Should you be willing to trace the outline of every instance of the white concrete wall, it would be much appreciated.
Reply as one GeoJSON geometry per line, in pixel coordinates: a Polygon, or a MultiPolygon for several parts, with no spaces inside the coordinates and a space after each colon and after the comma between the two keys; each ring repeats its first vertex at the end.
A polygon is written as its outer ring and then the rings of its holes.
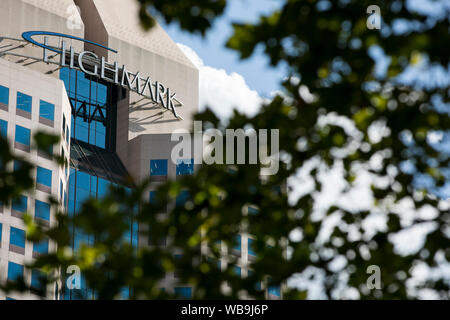
{"type": "MultiPolygon", "coordinates": [[[[31,137],[39,131],[43,131],[61,136],[63,135],[62,126],[63,114],[66,118],[66,122],[71,120],[71,109],[63,82],[33,70],[5,60],[0,58],[0,85],[4,86],[9,88],[9,111],[0,110],[0,119],[8,121],[8,141],[16,154],[41,167],[52,170],[52,183],[51,194],[59,200],[60,188],[60,181],[63,181],[63,191],[67,191],[68,181],[64,168],[49,160],[38,156],[37,151],[32,149],[29,153],[14,148],[15,132],[16,124],[31,129],[31,137]],[[17,90],[32,97],[32,118],[29,119],[16,115],[16,104],[17,90]],[[54,120],[54,128],[39,123],[39,104],[41,99],[55,105],[54,120]]],[[[10,226],[25,230],[24,224],[22,220],[11,215],[11,208],[9,204],[4,204],[3,211],[0,215],[0,221],[3,225],[0,253],[0,281],[5,281],[7,277],[7,271],[8,261],[21,264],[32,260],[32,243],[26,242],[25,255],[18,254],[9,251],[10,226]]],[[[39,190],[34,190],[24,195],[28,196],[28,213],[34,217],[35,198],[48,203],[48,194],[39,190]]],[[[62,146],[66,155],[69,155],[70,147],[62,136],[61,141],[53,150],[54,155],[59,155],[62,146]]],[[[18,296],[14,294],[10,297],[31,299],[35,298],[31,294],[18,296]]],[[[51,226],[56,222],[54,216],[56,208],[52,208],[50,222],[51,226]]],[[[29,269],[25,273],[26,279],[31,282],[31,271],[29,269]]],[[[55,249],[55,244],[50,242],[49,247],[50,251],[55,249]]],[[[54,291],[50,290],[49,297],[53,297],[54,291]]],[[[0,292],[0,299],[5,298],[2,292],[0,292]]],[[[13,170],[13,163],[8,166],[13,170]]]]}

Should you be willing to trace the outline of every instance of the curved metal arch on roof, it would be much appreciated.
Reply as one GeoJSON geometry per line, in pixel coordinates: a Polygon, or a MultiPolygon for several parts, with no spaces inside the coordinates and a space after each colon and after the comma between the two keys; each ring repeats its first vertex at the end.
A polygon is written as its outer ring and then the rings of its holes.
{"type": "Polygon", "coordinates": [[[102,48],[112,52],[114,53],[118,53],[119,52],[115,50],[94,42],[81,38],[70,35],[63,34],[59,33],[43,31],[27,31],[22,34],[23,39],[35,45],[48,50],[61,54],[62,50],[52,47],[46,45],[38,42],[31,37],[39,35],[50,36],[60,37],[64,38],[76,40],[91,44],[102,48]]]}

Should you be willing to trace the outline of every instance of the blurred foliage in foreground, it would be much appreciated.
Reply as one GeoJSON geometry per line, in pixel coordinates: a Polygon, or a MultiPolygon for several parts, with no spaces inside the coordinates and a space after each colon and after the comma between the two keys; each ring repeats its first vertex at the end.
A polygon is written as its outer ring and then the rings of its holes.
{"type": "MultiPolygon", "coordinates": [[[[234,33],[226,44],[244,59],[251,57],[256,48],[262,48],[273,66],[288,65],[282,93],[264,105],[255,117],[234,113],[226,128],[280,129],[280,148],[283,164],[277,174],[261,181],[259,165],[240,165],[231,169],[225,165],[204,165],[195,175],[176,181],[170,181],[158,188],[158,202],[150,204],[143,201],[148,181],[128,194],[122,189],[115,189],[103,200],[89,200],[74,220],[61,213],[58,227],[47,231],[38,229],[28,217],[29,236],[36,239],[47,235],[58,243],[58,252],[39,258],[34,266],[49,270],[75,264],[80,266],[89,286],[96,289],[100,299],[116,298],[124,287],[132,288],[132,298],[162,298],[170,296],[158,290],[158,282],[167,271],[180,270],[180,281],[195,287],[194,298],[238,298],[244,293],[256,298],[264,298],[256,284],[262,279],[269,281],[269,285],[277,285],[294,276],[301,279],[298,288],[284,291],[284,298],[306,298],[310,292],[305,284],[312,279],[320,283],[327,298],[396,299],[421,297],[425,291],[437,297],[449,298],[449,276],[439,271],[438,266],[450,261],[450,217],[448,201],[438,196],[449,175],[449,150],[440,144],[448,138],[450,125],[448,106],[438,102],[449,102],[449,88],[427,83],[402,81],[400,74],[417,67],[423,75],[439,65],[447,70],[450,56],[448,10],[437,16],[426,15],[408,8],[405,1],[376,1],[381,8],[382,30],[366,28],[367,8],[373,1],[320,1],[290,0],[280,2],[280,9],[262,17],[254,24],[234,23],[234,33]],[[360,206],[358,202],[334,201],[321,210],[317,199],[323,183],[321,173],[340,167],[346,182],[339,199],[344,199],[357,186],[358,176],[364,171],[372,181],[370,207],[360,206]],[[232,248],[235,235],[244,230],[257,238],[252,276],[242,280],[233,273],[234,255],[225,254],[230,263],[219,272],[216,259],[222,254],[217,244],[220,239],[232,248]],[[151,226],[151,237],[156,239],[169,235],[167,246],[133,249],[121,240],[129,228],[128,219],[134,211],[140,224],[151,226]],[[430,227],[422,247],[414,252],[402,253],[392,244],[395,236],[425,225],[430,227]],[[68,226],[73,224],[97,238],[96,244],[71,253],[68,226]],[[367,268],[370,264],[381,267],[382,289],[367,290],[367,268]],[[299,183],[288,182],[304,169],[309,179],[308,191],[292,196],[299,183]],[[189,190],[190,199],[182,206],[169,206],[168,215],[160,215],[182,190],[189,190]],[[381,73],[371,54],[376,51],[382,52],[389,64],[381,73]],[[429,270],[431,275],[416,281],[414,275],[419,268],[429,270]],[[259,213],[250,215],[243,214],[249,205],[259,208],[259,213]],[[200,246],[210,247],[210,258],[200,255],[200,246]],[[411,204],[409,213],[399,205],[405,202],[411,204]],[[173,252],[183,252],[183,259],[175,259],[173,252]],[[400,32],[395,28],[400,23],[407,27],[400,32]],[[374,219],[381,219],[383,226],[373,224],[374,219]],[[421,214],[425,209],[432,214],[421,214]]],[[[153,21],[149,14],[177,23],[185,30],[204,34],[224,11],[227,1],[206,0],[200,1],[138,0],[142,6],[140,17],[144,26],[151,28],[153,21]]],[[[14,185],[2,194],[3,201],[31,187],[25,176],[12,183],[7,173],[1,172],[2,186],[14,185]]],[[[197,119],[223,130],[224,126],[210,110],[197,115],[197,119]]]]}

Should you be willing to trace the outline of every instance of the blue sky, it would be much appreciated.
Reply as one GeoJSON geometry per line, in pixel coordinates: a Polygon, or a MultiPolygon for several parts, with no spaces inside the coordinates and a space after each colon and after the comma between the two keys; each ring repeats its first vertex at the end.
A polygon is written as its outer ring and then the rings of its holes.
{"type": "Polygon", "coordinates": [[[168,33],[175,42],[184,44],[193,49],[206,65],[219,69],[223,69],[228,73],[236,72],[242,75],[250,88],[257,91],[262,97],[268,97],[272,91],[279,89],[279,84],[284,75],[282,67],[272,68],[268,65],[268,59],[260,52],[249,59],[241,61],[237,53],[224,47],[227,40],[232,33],[231,23],[236,21],[243,22],[254,22],[262,14],[267,14],[279,7],[281,1],[271,0],[236,0],[230,1],[224,14],[221,18],[217,20],[213,27],[204,38],[199,35],[194,35],[181,31],[176,24],[166,25],[162,23],[162,26],[168,33]]]}

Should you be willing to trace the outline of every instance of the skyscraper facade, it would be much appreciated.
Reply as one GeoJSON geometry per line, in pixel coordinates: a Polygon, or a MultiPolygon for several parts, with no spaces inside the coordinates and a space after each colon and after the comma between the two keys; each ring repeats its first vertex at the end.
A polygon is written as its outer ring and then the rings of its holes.
{"type": "MultiPolygon", "coordinates": [[[[110,185],[121,185],[132,189],[128,177],[137,184],[150,176],[153,182],[148,192],[148,198],[151,202],[154,187],[165,181],[194,173],[196,166],[193,159],[171,159],[172,148],[178,143],[171,141],[171,133],[177,129],[191,129],[193,116],[198,110],[199,73],[197,69],[158,24],[147,33],[140,28],[138,17],[138,2],[134,0],[1,0],[0,5],[0,134],[8,138],[15,153],[36,165],[34,190],[9,204],[0,204],[0,281],[13,281],[21,275],[30,286],[38,286],[41,274],[36,270],[27,270],[24,264],[56,248],[52,242],[32,243],[26,240],[26,231],[21,216],[27,211],[37,222],[45,226],[52,226],[55,222],[55,210],[64,210],[70,215],[76,215],[83,202],[90,197],[99,198],[106,194],[110,185]],[[60,142],[51,150],[34,150],[31,137],[39,130],[61,136],[60,142]],[[63,165],[55,164],[51,155],[61,155],[65,160],[63,165]],[[49,205],[49,195],[59,200],[59,209],[49,205]]],[[[230,251],[239,258],[234,270],[244,278],[252,272],[249,266],[254,257],[252,249],[253,238],[245,233],[238,237],[236,247],[230,251]]],[[[82,280],[80,289],[68,289],[63,280],[47,289],[46,299],[95,299],[95,295],[82,280]]],[[[175,292],[189,299],[195,289],[179,283],[176,272],[170,272],[161,281],[161,289],[167,292],[175,292]]],[[[138,225],[130,216],[130,230],[125,239],[135,247],[153,245],[145,231],[147,226],[138,225]]],[[[77,250],[83,243],[89,245],[96,240],[74,228],[71,235],[73,249],[77,250]]],[[[7,296],[0,292],[0,299],[41,299],[32,292],[7,296]]],[[[281,298],[280,288],[266,288],[267,298],[281,298]]],[[[8,169],[13,170],[21,164],[13,163],[8,169]]],[[[224,266],[227,260],[222,258],[218,265],[224,266]]],[[[126,287],[122,298],[128,297],[126,287]]],[[[161,239],[159,245],[165,245],[165,239],[161,239]]]]}
{"type": "MultiPolygon", "coordinates": [[[[36,221],[48,227],[55,223],[55,208],[49,205],[49,195],[58,198],[61,209],[73,216],[88,197],[102,197],[111,185],[128,185],[124,178],[130,176],[137,183],[151,175],[157,184],[181,174],[193,173],[194,166],[191,159],[178,159],[174,164],[170,159],[172,144],[169,137],[172,131],[179,128],[190,129],[192,118],[198,107],[198,71],[159,25],[145,33],[139,26],[137,0],[5,0],[0,2],[0,118],[1,134],[8,138],[15,153],[36,165],[35,175],[36,183],[34,190],[9,204],[0,205],[0,281],[13,281],[21,275],[30,286],[39,284],[39,271],[25,268],[26,263],[55,248],[53,242],[31,243],[27,241],[25,227],[21,217],[27,211],[36,221]],[[51,150],[34,150],[32,138],[38,130],[61,136],[61,142],[51,150]],[[66,160],[65,165],[59,165],[52,161],[52,155],[62,155],[66,160]]],[[[81,290],[69,290],[60,283],[48,289],[47,299],[71,299],[95,297],[82,282],[81,290]]],[[[126,237],[134,247],[149,244],[146,236],[139,237],[139,226],[131,220],[129,233],[126,237]]],[[[88,244],[95,240],[77,230],[72,230],[73,249],[77,250],[82,243],[88,244]]],[[[32,292],[5,297],[0,291],[0,299],[38,299],[32,292]]],[[[172,286],[169,290],[189,290],[172,286]]],[[[14,170],[19,164],[13,163],[9,169],[14,170]]]]}

